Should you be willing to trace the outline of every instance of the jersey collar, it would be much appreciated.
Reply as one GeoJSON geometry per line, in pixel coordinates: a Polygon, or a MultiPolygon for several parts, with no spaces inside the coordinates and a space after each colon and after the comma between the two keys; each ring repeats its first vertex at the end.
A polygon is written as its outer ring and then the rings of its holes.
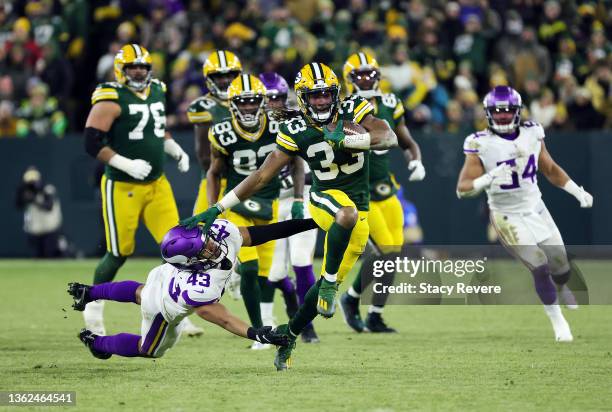
{"type": "Polygon", "coordinates": [[[239,135],[244,139],[253,142],[258,140],[266,129],[267,125],[267,116],[264,112],[263,118],[261,122],[258,130],[254,132],[249,132],[243,129],[234,117],[232,116],[231,120],[232,124],[239,135]]]}

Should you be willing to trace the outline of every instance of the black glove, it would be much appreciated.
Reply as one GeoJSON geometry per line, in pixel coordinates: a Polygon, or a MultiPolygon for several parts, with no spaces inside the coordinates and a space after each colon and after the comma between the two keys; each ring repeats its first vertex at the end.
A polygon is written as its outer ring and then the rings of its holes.
{"type": "Polygon", "coordinates": [[[290,342],[289,336],[285,334],[278,333],[276,329],[274,329],[270,326],[263,326],[265,327],[258,328],[248,327],[247,334],[248,338],[259,342],[265,344],[272,344],[278,346],[288,346],[290,342]]]}

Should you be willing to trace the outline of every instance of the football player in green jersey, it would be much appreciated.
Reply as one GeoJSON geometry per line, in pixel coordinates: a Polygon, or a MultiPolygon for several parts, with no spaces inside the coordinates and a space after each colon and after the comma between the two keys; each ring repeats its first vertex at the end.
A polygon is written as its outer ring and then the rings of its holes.
{"type": "MultiPolygon", "coordinates": [[[[217,202],[220,191],[221,174],[225,174],[227,178],[226,193],[232,190],[248,176],[257,170],[263,163],[268,154],[276,148],[276,135],[279,124],[269,119],[264,109],[266,93],[265,85],[254,75],[242,74],[232,81],[228,90],[231,117],[213,125],[209,131],[209,139],[212,145],[212,162],[207,174],[208,200],[212,205],[217,202]]],[[[243,247],[238,254],[241,278],[240,289],[251,323],[263,327],[260,304],[264,294],[268,302],[274,294],[274,287],[267,282],[275,246],[275,242],[268,242],[256,247],[243,247]]],[[[237,225],[262,225],[269,224],[277,220],[280,179],[276,176],[260,189],[227,210],[225,216],[228,220],[237,225]]],[[[254,341],[252,349],[262,349],[270,347],[254,341]]]]}
{"type": "MultiPolygon", "coordinates": [[[[230,83],[242,72],[241,62],[235,54],[229,51],[219,50],[211,53],[203,65],[203,73],[209,93],[194,100],[190,105],[187,111],[188,120],[194,125],[196,155],[198,162],[203,172],[194,209],[193,214],[201,213],[208,208],[206,184],[206,173],[210,164],[210,143],[208,139],[208,133],[211,126],[220,121],[230,117],[230,112],[227,94],[230,83]]],[[[225,179],[221,183],[225,185],[225,179]]]]}
{"type": "MultiPolygon", "coordinates": [[[[378,86],[380,78],[380,68],[375,58],[365,51],[350,56],[345,63],[343,70],[344,81],[349,94],[356,95],[367,99],[374,107],[374,116],[387,122],[393,129],[397,135],[399,147],[403,150],[408,163],[408,169],[412,171],[409,177],[409,181],[419,181],[425,178],[425,169],[421,161],[420,148],[411,136],[404,118],[404,108],[400,100],[393,93],[382,93],[378,86]]],[[[369,177],[370,191],[370,205],[369,209],[370,235],[373,248],[378,256],[399,251],[404,243],[403,228],[403,211],[399,200],[396,195],[398,185],[390,171],[388,150],[371,150],[370,155],[370,173],[369,177]]],[[[340,301],[346,323],[357,332],[362,332],[365,328],[371,332],[395,332],[395,329],[388,327],[382,319],[383,308],[386,300],[386,295],[378,295],[374,297],[374,304],[369,307],[368,314],[364,323],[359,312],[359,299],[363,289],[372,279],[371,274],[366,273],[371,267],[367,259],[363,264],[351,287],[342,296],[340,301]]]]}
{"type": "MultiPolygon", "coordinates": [[[[366,99],[355,96],[339,101],[340,85],[334,72],[326,65],[319,63],[311,63],[304,66],[297,75],[294,86],[298,98],[299,114],[281,124],[277,137],[277,147],[267,158],[261,167],[223,197],[217,204],[201,214],[182,221],[186,225],[193,225],[202,220],[209,226],[216,216],[257,192],[279,174],[280,170],[290,162],[293,156],[298,155],[307,162],[312,172],[312,183],[309,209],[313,218],[319,227],[326,231],[325,252],[321,278],[308,291],[304,303],[288,324],[279,326],[289,334],[293,343],[306,324],[314,319],[318,313],[325,317],[332,317],[335,311],[335,297],[338,286],[363,251],[368,237],[368,212],[369,196],[368,149],[385,149],[397,144],[397,137],[388,124],[372,115],[373,107],[366,99]],[[343,125],[344,121],[361,124],[368,132],[361,134],[345,135],[343,125]],[[331,132],[328,128],[331,122],[336,122],[336,128],[331,132]]],[[[274,362],[278,370],[287,369],[293,345],[278,351],[274,362]]]]}
{"type": "MultiPolygon", "coordinates": [[[[92,106],[86,122],[85,135],[85,147],[88,154],[107,164],[101,182],[101,189],[107,251],[95,270],[94,284],[112,281],[119,269],[134,250],[136,232],[141,218],[158,245],[166,232],[178,222],[178,212],[171,187],[163,172],[165,153],[177,160],[179,171],[186,172],[189,168],[189,157],[166,131],[165,102],[166,85],[152,76],[151,57],[145,48],[136,44],[129,44],[122,47],[115,57],[114,63],[116,82],[100,84],[92,94],[92,106]]],[[[85,326],[99,334],[105,334],[103,319],[103,302],[90,302],[84,310],[85,326]]],[[[189,333],[199,332],[190,329],[189,333]]]]}

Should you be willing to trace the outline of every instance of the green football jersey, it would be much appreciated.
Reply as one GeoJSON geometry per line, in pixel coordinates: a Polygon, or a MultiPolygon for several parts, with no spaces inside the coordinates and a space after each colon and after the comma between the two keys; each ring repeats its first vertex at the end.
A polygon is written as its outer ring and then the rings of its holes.
{"type": "MultiPolygon", "coordinates": [[[[277,138],[278,149],[292,155],[299,155],[308,163],[312,174],[312,184],[311,191],[321,191],[333,189],[343,191],[356,205],[359,211],[367,211],[369,207],[369,155],[368,151],[358,152],[351,152],[333,149],[324,139],[323,129],[310,123],[301,115],[281,123],[277,138]]],[[[356,123],[360,123],[368,114],[373,112],[374,108],[367,100],[357,96],[350,96],[341,102],[338,112],[339,119],[356,123]]]]}
{"type": "MultiPolygon", "coordinates": [[[[130,159],[141,159],[150,163],[153,169],[143,181],[148,182],[158,179],[162,174],[165,157],[164,148],[164,141],[166,121],[165,108],[165,96],[166,88],[165,84],[157,79],[152,79],[147,98],[140,97],[127,87],[118,83],[101,83],[93,92],[91,101],[93,105],[102,101],[112,101],[120,105],[121,114],[114,122],[107,135],[106,144],[117,153],[130,159]]],[[[107,178],[118,181],[142,182],[111,166],[106,164],[105,171],[107,178]]]]}
{"type": "MultiPolygon", "coordinates": [[[[279,126],[277,122],[271,119],[265,114],[259,130],[252,132],[245,131],[233,118],[229,118],[215,124],[209,129],[209,139],[213,147],[225,156],[227,185],[225,193],[230,191],[262,165],[268,154],[276,149],[276,138],[279,126]]],[[[249,199],[231,209],[242,215],[268,220],[272,218],[272,202],[279,197],[280,187],[280,178],[277,176],[249,199]]]]}
{"type": "Polygon", "coordinates": [[[207,94],[196,99],[190,104],[187,110],[187,115],[189,120],[192,124],[207,123],[217,123],[230,116],[230,112],[227,103],[213,96],[209,92],[207,94]]]}
{"type": "MultiPolygon", "coordinates": [[[[371,200],[380,201],[389,198],[397,192],[397,188],[392,178],[389,166],[388,148],[387,150],[372,150],[370,153],[370,174],[369,179],[371,200]]],[[[387,122],[393,130],[400,121],[405,112],[402,102],[393,93],[388,93],[374,98],[370,101],[374,107],[374,116],[387,122]]]]}

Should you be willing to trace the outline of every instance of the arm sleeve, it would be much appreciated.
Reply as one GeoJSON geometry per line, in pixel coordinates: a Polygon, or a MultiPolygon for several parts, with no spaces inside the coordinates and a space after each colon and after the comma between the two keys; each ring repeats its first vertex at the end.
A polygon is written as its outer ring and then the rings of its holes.
{"type": "Polygon", "coordinates": [[[251,246],[254,246],[262,244],[272,240],[286,238],[298,233],[317,228],[318,227],[313,219],[293,219],[268,225],[252,226],[247,227],[251,238],[251,246]]]}

